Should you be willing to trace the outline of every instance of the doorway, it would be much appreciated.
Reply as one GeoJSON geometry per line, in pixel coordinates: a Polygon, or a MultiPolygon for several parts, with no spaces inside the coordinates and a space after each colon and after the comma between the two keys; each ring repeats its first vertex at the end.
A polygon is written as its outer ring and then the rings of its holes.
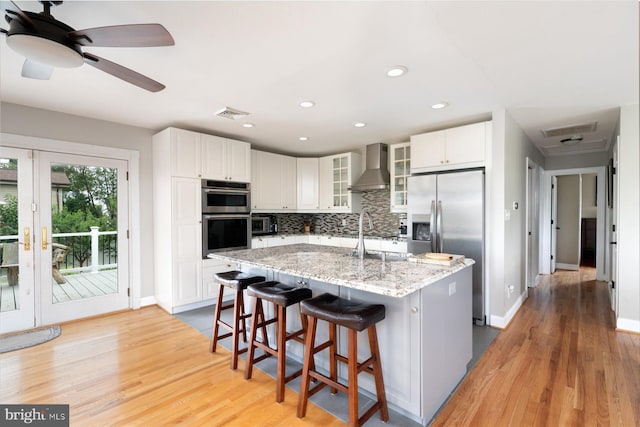
{"type": "Polygon", "coordinates": [[[0,272],[0,332],[10,332],[129,308],[128,233],[128,207],[127,162],[123,160],[5,147],[0,147],[0,272]]]}
{"type": "Polygon", "coordinates": [[[564,269],[576,270],[580,267],[581,247],[581,237],[582,193],[581,176],[589,175],[593,177],[594,185],[588,191],[594,193],[589,195],[594,206],[584,210],[586,216],[595,216],[595,256],[596,280],[605,280],[606,265],[605,260],[605,215],[606,193],[605,189],[606,177],[606,167],[592,167],[587,168],[560,170],[548,170],[544,172],[543,181],[543,216],[542,247],[544,252],[542,257],[541,268],[541,274],[549,274],[554,272],[556,267],[564,269]],[[566,205],[570,205],[567,213],[566,205]]]}

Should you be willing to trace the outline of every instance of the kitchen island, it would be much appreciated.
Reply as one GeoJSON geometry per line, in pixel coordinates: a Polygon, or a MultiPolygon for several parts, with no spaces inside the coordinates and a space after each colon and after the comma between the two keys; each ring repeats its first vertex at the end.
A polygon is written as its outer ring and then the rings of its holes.
{"type": "MultiPolygon", "coordinates": [[[[471,272],[473,260],[466,259],[449,267],[445,266],[411,262],[399,254],[380,255],[363,259],[351,256],[351,249],[305,244],[296,244],[278,247],[221,252],[208,255],[212,258],[226,261],[241,270],[263,275],[269,280],[276,280],[290,285],[311,287],[314,295],[327,292],[346,298],[386,305],[386,318],[377,325],[386,394],[390,405],[403,414],[426,425],[466,373],[466,366],[472,356],[471,272]]],[[[361,375],[358,380],[362,392],[373,395],[376,388],[370,375],[361,375]]],[[[301,361],[303,346],[289,345],[288,356],[301,361]]],[[[363,359],[369,356],[366,335],[359,344],[359,357],[363,359]]],[[[325,322],[320,322],[318,330],[318,342],[329,337],[325,322]]],[[[346,353],[346,333],[341,330],[338,340],[339,351],[346,353]]],[[[293,313],[287,316],[290,329],[300,327],[298,316],[293,313]]],[[[321,352],[317,357],[318,366],[328,368],[327,357],[321,352]]],[[[346,371],[340,365],[339,376],[346,379],[346,371]]],[[[265,307],[271,316],[271,307],[265,307]]]]}

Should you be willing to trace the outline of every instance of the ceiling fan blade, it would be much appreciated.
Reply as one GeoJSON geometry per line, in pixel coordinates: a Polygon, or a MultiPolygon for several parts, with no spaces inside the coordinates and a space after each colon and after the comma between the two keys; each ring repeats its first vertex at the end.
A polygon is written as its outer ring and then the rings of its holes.
{"type": "Polygon", "coordinates": [[[6,13],[12,17],[17,17],[30,27],[34,26],[32,19],[23,11],[11,0],[0,0],[0,9],[4,10],[6,13]]]}
{"type": "Polygon", "coordinates": [[[99,27],[73,31],[69,32],[69,36],[75,39],[78,44],[85,46],[116,47],[145,47],[170,46],[175,44],[174,40],[168,31],[161,24],[134,24],[130,25],[122,25],[99,27]]]}
{"type": "Polygon", "coordinates": [[[84,53],[84,62],[98,69],[139,87],[152,92],[157,92],[164,89],[166,86],[143,75],[125,67],[92,54],[84,53]]]}
{"type": "Polygon", "coordinates": [[[54,68],[50,66],[26,59],[23,65],[21,75],[23,77],[42,80],[48,80],[51,78],[54,68]]]}

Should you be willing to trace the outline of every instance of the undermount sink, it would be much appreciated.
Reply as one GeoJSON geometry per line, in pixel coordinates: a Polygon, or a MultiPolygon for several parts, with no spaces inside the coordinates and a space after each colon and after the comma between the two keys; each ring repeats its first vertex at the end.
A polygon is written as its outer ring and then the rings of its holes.
{"type": "MultiPolygon", "coordinates": [[[[403,261],[407,261],[407,255],[406,253],[375,251],[367,251],[364,256],[364,259],[375,259],[384,262],[403,261]]],[[[358,258],[358,253],[354,251],[347,254],[347,256],[358,258]]]]}

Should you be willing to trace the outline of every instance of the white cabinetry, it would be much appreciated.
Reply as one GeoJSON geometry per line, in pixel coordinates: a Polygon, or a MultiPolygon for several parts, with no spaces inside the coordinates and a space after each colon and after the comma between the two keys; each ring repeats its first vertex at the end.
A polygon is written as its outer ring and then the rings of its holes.
{"type": "Polygon", "coordinates": [[[298,212],[317,211],[319,208],[319,172],[318,168],[319,158],[297,158],[297,208],[298,212]]]}
{"type": "Polygon", "coordinates": [[[209,179],[227,180],[239,182],[251,182],[251,163],[250,144],[245,142],[233,140],[216,136],[201,134],[202,158],[202,177],[209,179]]]}
{"type": "Polygon", "coordinates": [[[406,212],[407,208],[407,177],[411,174],[410,167],[411,163],[410,158],[410,142],[405,143],[390,145],[390,212],[406,212]]]}
{"type": "Polygon", "coordinates": [[[362,174],[362,167],[361,156],[356,153],[346,153],[319,158],[319,211],[324,212],[349,213],[359,212],[361,208],[361,195],[358,193],[353,193],[347,189],[362,174]]]}
{"type": "Polygon", "coordinates": [[[491,122],[483,122],[449,129],[411,136],[411,173],[417,173],[438,170],[474,167],[483,166],[485,159],[485,148],[486,142],[491,140],[491,122]]]}
{"type": "Polygon", "coordinates": [[[219,176],[213,170],[213,162],[230,155],[235,159],[229,163],[238,163],[234,167],[227,162],[225,171],[241,171],[241,175],[225,172],[227,180],[248,181],[249,176],[250,155],[249,144],[173,128],[169,128],[153,136],[153,183],[154,205],[153,212],[155,265],[154,270],[156,300],[161,307],[172,314],[196,306],[214,303],[216,298],[214,286],[210,282],[212,269],[223,267],[202,259],[202,230],[201,179],[226,179],[223,175],[219,176]]]}
{"type": "Polygon", "coordinates": [[[254,211],[283,212],[288,212],[295,211],[296,207],[296,158],[288,156],[280,155],[256,150],[252,150],[254,178],[252,182],[252,206],[254,211]]]}
{"type": "Polygon", "coordinates": [[[225,138],[174,128],[168,128],[156,135],[156,137],[168,138],[170,142],[170,164],[171,176],[220,180],[228,180],[242,182],[250,182],[250,144],[225,138]]]}

